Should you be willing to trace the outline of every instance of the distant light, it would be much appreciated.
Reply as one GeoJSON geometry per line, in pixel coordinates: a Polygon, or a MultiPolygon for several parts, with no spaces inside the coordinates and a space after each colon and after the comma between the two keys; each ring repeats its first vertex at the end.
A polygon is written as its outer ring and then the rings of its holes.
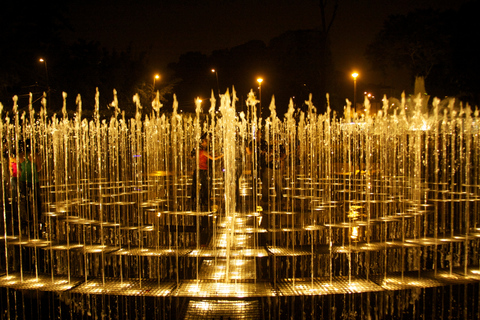
{"type": "Polygon", "coordinates": [[[211,69],[211,72],[214,73],[217,71],[215,69],[211,69]]]}
{"type": "Polygon", "coordinates": [[[263,81],[263,79],[262,78],[258,78],[257,81],[260,85],[263,81]]]}
{"type": "Polygon", "coordinates": [[[355,79],[360,75],[356,72],[354,72],[353,74],[352,72],[352,77],[355,79]]]}

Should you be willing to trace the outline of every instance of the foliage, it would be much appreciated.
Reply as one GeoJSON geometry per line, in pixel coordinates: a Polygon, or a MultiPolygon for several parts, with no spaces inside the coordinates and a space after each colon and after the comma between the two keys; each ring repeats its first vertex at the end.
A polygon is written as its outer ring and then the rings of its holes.
{"type": "Polygon", "coordinates": [[[480,39],[475,35],[480,29],[480,24],[476,15],[480,8],[479,1],[473,1],[463,5],[458,11],[417,10],[406,15],[392,15],[386,20],[382,29],[367,49],[366,55],[372,64],[373,68],[384,70],[391,65],[409,70],[413,81],[418,76],[425,77],[426,88],[429,94],[442,97],[446,95],[455,96],[472,104],[479,104],[479,84],[478,75],[480,68],[477,52],[471,49],[480,47],[480,39]]]}
{"type": "Polygon", "coordinates": [[[450,34],[446,32],[448,30],[445,22],[446,14],[430,9],[426,10],[420,10],[404,15],[392,15],[385,22],[383,28],[376,37],[373,43],[368,46],[367,53],[367,57],[378,67],[383,68],[390,64],[393,64],[399,67],[407,67],[411,72],[412,76],[422,76],[427,78],[433,67],[441,63],[446,59],[450,34]]]}
{"type": "MultiPolygon", "coordinates": [[[[11,3],[0,13],[0,41],[9,45],[0,47],[0,100],[8,110],[12,103],[12,96],[18,95],[20,107],[26,108],[29,94],[33,95],[34,108],[38,110],[43,92],[47,93],[47,109],[51,112],[58,112],[63,106],[62,92],[68,92],[67,108],[71,111],[76,109],[75,101],[78,94],[82,96],[82,108],[86,113],[93,110],[95,103],[95,92],[98,87],[100,94],[100,113],[106,113],[113,98],[113,90],[117,90],[120,108],[128,112],[135,109],[132,99],[139,84],[148,77],[148,57],[146,52],[136,53],[131,46],[120,52],[107,50],[97,42],[90,42],[80,39],[68,43],[61,38],[61,31],[70,28],[66,16],[66,6],[59,3],[39,2],[26,5],[11,3]],[[47,62],[39,62],[40,57],[47,62]]],[[[170,86],[165,92],[172,91],[170,86]]]]}
{"type": "MultiPolygon", "coordinates": [[[[287,32],[271,40],[268,46],[262,41],[256,40],[228,49],[215,51],[209,56],[199,53],[190,52],[181,56],[179,62],[169,65],[182,80],[177,87],[178,96],[192,96],[204,98],[210,98],[212,89],[218,100],[218,92],[224,93],[228,89],[233,90],[227,86],[233,85],[239,99],[238,106],[238,111],[246,111],[245,100],[250,90],[254,91],[259,99],[259,88],[256,78],[261,77],[265,79],[262,85],[262,96],[263,116],[270,115],[267,108],[274,94],[278,110],[278,114],[283,115],[291,97],[295,97],[296,107],[301,108],[311,91],[322,92],[321,81],[326,78],[326,74],[321,74],[321,64],[331,65],[331,59],[328,48],[323,48],[326,44],[325,35],[319,30],[300,30],[287,32]],[[217,90],[216,76],[218,76],[218,91],[217,90]],[[210,69],[215,69],[217,73],[212,73],[210,69]]],[[[190,103],[179,101],[185,108],[186,112],[194,112],[193,99],[190,103]]],[[[320,100],[317,94],[314,98],[320,100]]],[[[316,105],[322,105],[321,101],[316,105]]]]}

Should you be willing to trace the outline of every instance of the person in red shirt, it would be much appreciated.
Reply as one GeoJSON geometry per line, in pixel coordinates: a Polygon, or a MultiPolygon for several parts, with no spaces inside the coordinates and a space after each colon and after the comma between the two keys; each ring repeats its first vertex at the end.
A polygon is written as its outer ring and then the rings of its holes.
{"type": "MultiPolygon", "coordinates": [[[[209,160],[216,160],[221,159],[224,155],[219,155],[214,157],[210,154],[208,150],[209,140],[208,136],[204,134],[201,139],[199,147],[198,156],[198,174],[195,169],[193,176],[192,193],[192,199],[194,202],[194,206],[195,208],[198,202],[202,211],[208,211],[209,189],[209,175],[210,171],[209,166],[209,160]],[[197,187],[197,175],[199,184],[197,187]],[[197,190],[199,198],[197,202],[197,190]]],[[[193,152],[192,150],[192,155],[196,155],[195,149],[193,152]]]]}
{"type": "Polygon", "coordinates": [[[17,189],[19,173],[16,154],[15,149],[10,152],[9,160],[9,164],[10,178],[12,194],[12,198],[15,202],[17,199],[17,189]]]}

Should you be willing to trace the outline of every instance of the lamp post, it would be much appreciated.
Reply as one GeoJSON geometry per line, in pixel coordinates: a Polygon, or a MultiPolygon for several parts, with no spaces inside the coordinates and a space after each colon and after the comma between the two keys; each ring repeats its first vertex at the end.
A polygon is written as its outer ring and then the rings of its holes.
{"type": "Polygon", "coordinates": [[[258,79],[257,77],[257,81],[259,84],[259,98],[260,114],[260,118],[262,118],[262,104],[261,99],[262,101],[261,94],[261,87],[263,80],[263,79],[259,77],[258,79]]]}
{"type": "Polygon", "coordinates": [[[355,73],[352,73],[352,76],[354,80],[354,100],[353,98],[354,106],[354,111],[356,114],[356,80],[359,74],[357,72],[353,72],[355,73]]]}
{"type": "Polygon", "coordinates": [[[220,91],[218,78],[218,74],[216,69],[211,69],[211,72],[214,73],[215,73],[217,88],[218,94],[220,97],[220,91]]]}
{"type": "Polygon", "coordinates": [[[49,86],[49,80],[48,73],[47,62],[44,58],[40,58],[39,61],[40,62],[44,63],[46,75],[47,94],[48,94],[50,89],[49,86]]]}
{"type": "Polygon", "coordinates": [[[159,74],[155,74],[154,77],[153,85],[153,89],[155,90],[156,80],[159,80],[160,79],[160,75],[159,74]]]}

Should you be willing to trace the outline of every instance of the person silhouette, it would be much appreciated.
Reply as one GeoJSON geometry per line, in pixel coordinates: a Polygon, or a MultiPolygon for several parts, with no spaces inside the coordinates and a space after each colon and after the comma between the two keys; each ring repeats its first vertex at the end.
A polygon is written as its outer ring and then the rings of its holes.
{"type": "Polygon", "coordinates": [[[40,237],[42,222],[41,216],[42,210],[42,201],[40,191],[39,175],[38,174],[42,167],[41,159],[35,147],[31,145],[29,138],[23,144],[23,151],[20,157],[20,166],[17,165],[17,171],[19,168],[19,176],[20,192],[22,200],[24,203],[23,208],[27,214],[28,219],[30,223],[30,227],[33,228],[33,237],[37,238],[40,237]]]}

